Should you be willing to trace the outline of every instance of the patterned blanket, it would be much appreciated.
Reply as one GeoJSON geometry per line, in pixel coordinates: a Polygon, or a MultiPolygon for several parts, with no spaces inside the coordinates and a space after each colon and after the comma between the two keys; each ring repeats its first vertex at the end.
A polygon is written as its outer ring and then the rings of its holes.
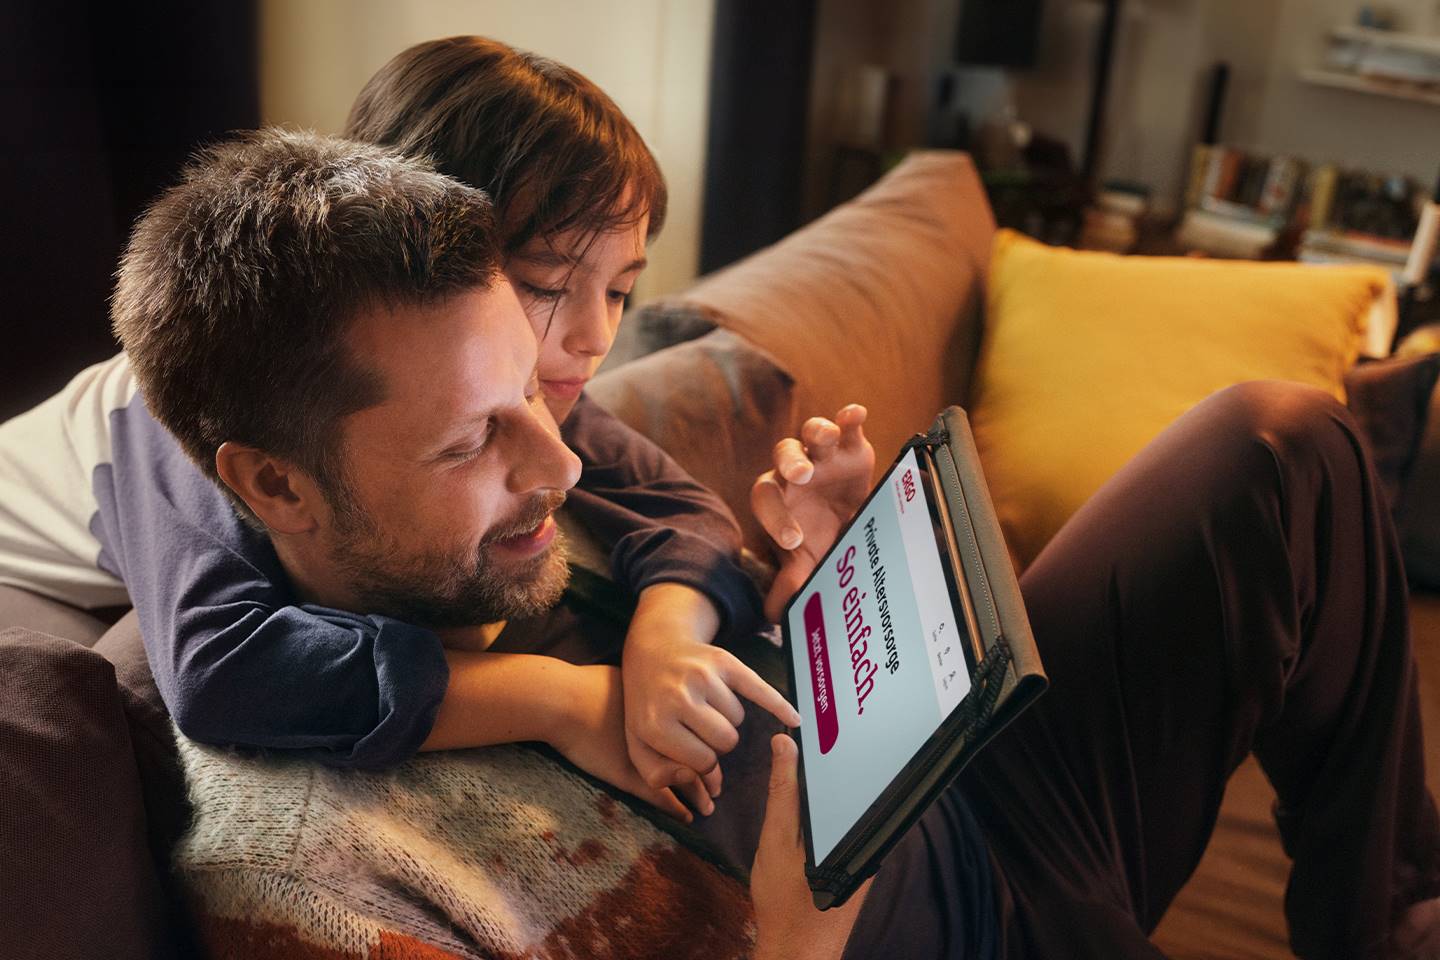
{"type": "Polygon", "coordinates": [[[198,744],[179,736],[179,746],[194,809],[192,827],[175,852],[175,868],[187,892],[200,936],[212,957],[269,960],[416,958],[737,958],[749,954],[755,935],[746,888],[584,779],[543,754],[520,745],[421,755],[396,770],[374,773],[336,770],[290,759],[256,758],[198,744]]]}

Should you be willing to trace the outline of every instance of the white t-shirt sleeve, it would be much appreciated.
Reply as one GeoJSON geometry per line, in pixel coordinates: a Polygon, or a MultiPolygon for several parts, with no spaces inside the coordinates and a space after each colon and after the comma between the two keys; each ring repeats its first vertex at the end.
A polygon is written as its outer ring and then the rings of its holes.
{"type": "Polygon", "coordinates": [[[121,580],[98,566],[101,545],[91,528],[98,508],[92,480],[96,466],[111,462],[110,413],[127,405],[137,392],[127,357],[123,353],[82,371],[58,394],[29,411],[0,425],[0,583],[16,586],[85,608],[125,604],[130,601],[121,580]]]}

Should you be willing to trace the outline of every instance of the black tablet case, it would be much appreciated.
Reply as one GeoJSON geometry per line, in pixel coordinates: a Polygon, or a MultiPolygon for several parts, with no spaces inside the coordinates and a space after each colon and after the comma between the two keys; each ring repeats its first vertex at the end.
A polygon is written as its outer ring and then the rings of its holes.
{"type": "Polygon", "coordinates": [[[971,690],[942,728],[942,738],[928,748],[929,762],[910,774],[896,804],[871,810],[857,839],[847,838],[823,866],[807,863],[806,872],[816,906],[823,909],[841,904],[861,883],[878,869],[882,857],[986,744],[1045,689],[1047,682],[1033,638],[1016,576],[984,478],[966,413],[953,405],[938,415],[930,431],[911,440],[909,445],[930,462],[950,528],[952,565],[972,608],[965,616],[983,652],[973,672],[971,690]]]}

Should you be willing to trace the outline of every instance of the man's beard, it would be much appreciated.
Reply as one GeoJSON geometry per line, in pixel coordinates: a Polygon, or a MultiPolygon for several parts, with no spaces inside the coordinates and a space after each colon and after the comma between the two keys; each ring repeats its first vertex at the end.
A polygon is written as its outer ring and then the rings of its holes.
{"type": "Polygon", "coordinates": [[[341,568],[365,609],[360,612],[386,615],[405,622],[434,629],[472,626],[539,614],[556,605],[570,577],[560,530],[550,545],[536,556],[507,563],[497,562],[492,555],[494,542],[532,531],[563,503],[565,494],[554,492],[538,496],[515,516],[488,531],[475,554],[460,557],[434,549],[402,558],[368,515],[351,513],[341,524],[332,553],[333,561],[341,568]]]}

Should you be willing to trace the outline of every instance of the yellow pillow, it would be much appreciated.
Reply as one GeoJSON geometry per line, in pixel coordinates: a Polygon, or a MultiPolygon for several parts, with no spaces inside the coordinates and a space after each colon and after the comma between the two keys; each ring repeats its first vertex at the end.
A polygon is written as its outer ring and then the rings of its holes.
{"type": "Polygon", "coordinates": [[[1381,269],[1177,258],[1128,257],[1047,247],[1006,229],[996,233],[988,282],[986,323],[969,413],[984,468],[1009,545],[1019,563],[1028,564],[1074,511],[1130,458],[1183,412],[1216,390],[1248,379],[1281,379],[1316,385],[1343,401],[1343,373],[1356,362],[1370,306],[1384,293],[1387,277],[1381,269]]]}

